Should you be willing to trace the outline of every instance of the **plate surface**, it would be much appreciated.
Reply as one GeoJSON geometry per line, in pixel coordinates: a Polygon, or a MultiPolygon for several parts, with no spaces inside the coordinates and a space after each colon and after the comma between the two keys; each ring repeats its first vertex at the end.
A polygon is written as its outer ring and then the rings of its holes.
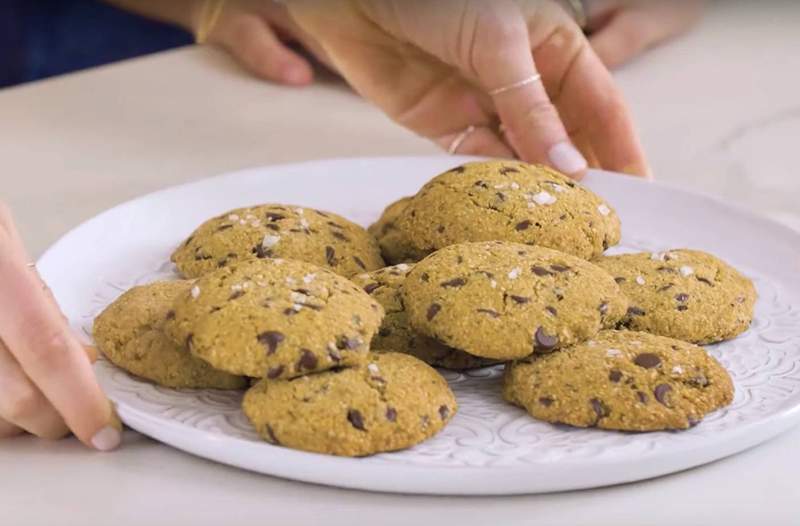
{"type": "MultiPolygon", "coordinates": [[[[585,183],[615,205],[623,221],[623,250],[660,250],[685,247],[703,249],[723,257],[755,280],[760,296],[753,328],[736,340],[709,349],[731,371],[736,387],[735,402],[686,432],[637,434],[574,429],[538,422],[501,400],[497,367],[464,374],[444,373],[459,398],[460,412],[440,435],[412,449],[360,459],[339,458],[290,450],[260,441],[239,409],[240,394],[212,391],[174,391],[140,381],[102,360],[95,366],[101,383],[127,425],[169,445],[212,460],[271,475],[341,487],[404,493],[489,495],[543,492],[594,487],[644,479],[697,466],[749,448],[800,422],[800,234],[707,197],[668,187],[603,173],[591,173],[585,183]]],[[[468,159],[447,157],[330,160],[248,170],[161,191],[116,207],[79,226],[54,245],[41,259],[39,267],[75,328],[90,333],[93,317],[128,287],[175,275],[168,259],[171,250],[203,220],[235,207],[263,202],[281,202],[334,211],[367,226],[391,200],[413,193],[434,175],[468,159]]]]}

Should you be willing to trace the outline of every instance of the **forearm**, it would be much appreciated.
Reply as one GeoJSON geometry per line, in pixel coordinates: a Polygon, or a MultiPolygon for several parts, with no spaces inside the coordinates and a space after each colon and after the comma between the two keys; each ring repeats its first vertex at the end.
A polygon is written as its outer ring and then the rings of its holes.
{"type": "Polygon", "coordinates": [[[116,6],[127,11],[133,12],[149,18],[154,19],[176,25],[190,31],[195,27],[200,1],[195,0],[105,0],[105,2],[116,6]]]}

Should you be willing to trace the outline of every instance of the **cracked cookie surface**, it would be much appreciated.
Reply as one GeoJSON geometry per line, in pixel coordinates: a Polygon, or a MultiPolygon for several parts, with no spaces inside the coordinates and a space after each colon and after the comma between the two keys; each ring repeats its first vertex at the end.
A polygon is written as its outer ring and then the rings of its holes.
{"type": "Polygon", "coordinates": [[[313,209],[287,205],[267,204],[252,207],[236,209],[206,221],[191,234],[172,255],[172,260],[185,277],[194,278],[241,260],[252,258],[284,258],[301,260],[327,268],[340,275],[349,276],[383,267],[384,263],[376,240],[361,227],[338,215],[313,209]]]}
{"type": "Polygon", "coordinates": [[[600,268],[582,259],[550,249],[496,241],[453,245],[436,252],[414,266],[401,289],[411,327],[448,345],[474,355],[497,360],[519,359],[535,352],[547,352],[588,339],[604,328],[614,327],[623,317],[627,309],[627,302],[613,278],[600,268]]]}
{"type": "Polygon", "coordinates": [[[410,354],[433,366],[457,370],[463,370],[484,367],[498,363],[497,361],[478,357],[447,346],[414,330],[410,326],[401,293],[401,288],[413,266],[409,264],[401,264],[356,276],[352,280],[383,306],[386,314],[380,328],[372,340],[372,349],[410,354]]]}
{"type": "Polygon", "coordinates": [[[192,284],[187,281],[159,282],[133,288],[126,292],[111,304],[95,319],[93,333],[98,349],[109,361],[131,373],[160,385],[173,388],[196,388],[241,389],[247,386],[246,378],[214,369],[207,363],[191,355],[185,346],[176,345],[162,331],[165,320],[173,315],[172,304],[176,297],[190,289],[192,284]]]}
{"type": "Polygon", "coordinates": [[[448,423],[457,410],[456,400],[446,381],[434,369],[413,357],[397,353],[372,353],[367,363],[359,367],[339,369],[282,381],[263,380],[248,390],[243,401],[243,410],[260,435],[268,442],[296,449],[343,456],[362,456],[410,447],[435,435],[448,423]]]}
{"type": "Polygon", "coordinates": [[[590,341],[547,355],[538,355],[506,366],[503,393],[506,400],[525,409],[536,419],[575,426],[631,431],[650,431],[687,428],[699,422],[708,413],[732,403],[734,389],[732,381],[726,370],[701,347],[669,338],[629,331],[603,331],[590,341]]]}
{"type": "Polygon", "coordinates": [[[512,161],[489,161],[466,164],[439,175],[426,184],[399,213],[395,223],[396,228],[418,252],[424,254],[456,243],[496,240],[515,242],[552,248],[586,259],[600,255],[606,248],[616,245],[620,239],[620,221],[612,207],[597,195],[567,177],[544,166],[512,161]]]}
{"type": "Polygon", "coordinates": [[[595,262],[613,276],[631,303],[623,325],[628,328],[701,344],[713,343],[733,338],[746,330],[752,321],[757,294],[753,283],[728,264],[709,254],[698,251],[681,249],[658,253],[640,253],[598,258],[595,262]]]}
{"type": "Polygon", "coordinates": [[[369,343],[380,324],[383,314],[382,307],[351,281],[318,266],[294,260],[272,259],[255,260],[232,264],[202,277],[187,291],[179,295],[173,307],[175,315],[166,325],[166,332],[175,342],[184,342],[192,352],[217,368],[236,374],[273,379],[288,378],[337,367],[363,363],[369,348],[369,343]]]}

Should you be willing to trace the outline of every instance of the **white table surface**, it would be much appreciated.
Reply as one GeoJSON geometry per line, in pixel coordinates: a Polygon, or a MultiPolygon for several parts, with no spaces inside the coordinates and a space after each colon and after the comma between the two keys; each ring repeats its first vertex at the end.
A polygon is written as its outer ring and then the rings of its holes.
{"type": "MultiPolygon", "coordinates": [[[[336,82],[327,81],[302,90],[284,89],[251,79],[217,51],[196,48],[180,50],[0,92],[0,197],[12,206],[31,251],[36,255],[74,225],[117,203],[162,187],[244,167],[327,157],[424,154],[437,152],[433,146],[396,126],[336,82]]],[[[297,483],[243,472],[186,455],[128,430],[123,448],[112,454],[89,453],[74,438],[51,444],[25,436],[0,443],[0,525],[188,524],[255,523],[272,524],[562,524],[569,525],[632,524],[800,524],[800,428],[754,449],[714,464],[655,480],[602,489],[559,494],[497,498],[446,498],[373,494],[297,483]]],[[[725,197],[800,229],[800,178],[796,161],[800,132],[800,5],[756,2],[762,7],[728,3],[717,5],[697,31],[616,73],[636,116],[658,178],[725,197]]]]}

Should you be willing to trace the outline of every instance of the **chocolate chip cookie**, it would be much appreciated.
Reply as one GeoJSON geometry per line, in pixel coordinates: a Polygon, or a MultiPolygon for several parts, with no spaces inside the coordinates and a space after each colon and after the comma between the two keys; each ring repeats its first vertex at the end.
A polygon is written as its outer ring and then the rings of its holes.
{"type": "Polygon", "coordinates": [[[354,277],[353,281],[382,305],[386,313],[380,328],[371,343],[371,349],[379,351],[390,351],[410,354],[436,367],[460,370],[479,368],[498,363],[497,361],[481,358],[444,345],[411,329],[400,290],[412,265],[400,264],[395,266],[389,267],[354,277]]]}
{"type": "Polygon", "coordinates": [[[479,241],[501,240],[551,248],[586,259],[598,256],[607,248],[617,244],[620,238],[620,221],[612,207],[593,192],[550,168],[513,161],[486,161],[466,164],[439,175],[426,184],[399,214],[395,222],[397,230],[419,253],[424,254],[454,244],[479,241]]]}
{"type": "Polygon", "coordinates": [[[701,347],[669,338],[629,331],[604,331],[591,340],[547,355],[537,355],[507,366],[504,378],[504,396],[507,401],[525,408],[536,419],[575,426],[631,431],[650,431],[687,428],[697,423],[707,414],[731,403],[734,391],[732,380],[724,368],[701,347]]]}
{"type": "Polygon", "coordinates": [[[232,263],[197,280],[190,289],[179,295],[174,305],[174,318],[166,323],[167,334],[175,341],[187,345],[191,352],[218,368],[232,373],[270,379],[289,378],[332,368],[363,363],[369,348],[369,343],[381,323],[383,308],[352,282],[330,271],[306,262],[273,258],[232,263]]]}
{"type": "Polygon", "coordinates": [[[333,213],[287,205],[267,204],[246,208],[236,209],[205,222],[173,253],[172,260],[185,277],[193,278],[248,258],[287,258],[310,262],[329,269],[341,275],[348,276],[384,267],[377,242],[363,228],[333,213]]]}
{"type": "Polygon", "coordinates": [[[162,331],[163,323],[174,314],[171,309],[174,299],[191,288],[191,283],[186,281],[156,283],[136,287],[126,292],[104,310],[96,319],[94,325],[94,338],[100,352],[115,365],[133,374],[163,386],[174,388],[197,388],[242,389],[247,386],[246,378],[216,370],[205,362],[191,355],[185,347],[174,343],[162,331]]]}
{"type": "Polygon", "coordinates": [[[623,324],[628,328],[702,344],[714,343],[735,337],[747,329],[751,324],[757,294],[753,283],[725,262],[707,253],[691,250],[672,250],[667,252],[631,254],[598,258],[597,264],[612,274],[631,303],[623,324]]]}
{"type": "Polygon", "coordinates": [[[389,264],[411,263],[421,260],[428,252],[421,252],[416,249],[402,231],[397,227],[396,222],[401,213],[406,207],[413,197],[405,197],[387,206],[379,220],[368,228],[368,232],[376,238],[379,244],[383,258],[389,264]]]}
{"type": "Polygon", "coordinates": [[[344,456],[363,456],[411,447],[435,435],[448,423],[457,410],[456,400],[447,383],[434,369],[413,357],[397,353],[371,354],[367,363],[359,367],[343,368],[283,381],[261,381],[248,390],[243,401],[243,410],[262,437],[270,443],[307,451],[344,456]]]}
{"type": "Polygon", "coordinates": [[[615,326],[627,311],[627,302],[611,276],[598,267],[582,259],[553,250],[514,243],[496,241],[453,245],[436,252],[417,264],[409,273],[402,288],[403,299],[411,326],[419,332],[474,355],[497,360],[519,359],[535,352],[548,352],[591,338],[601,329],[615,326]]]}

